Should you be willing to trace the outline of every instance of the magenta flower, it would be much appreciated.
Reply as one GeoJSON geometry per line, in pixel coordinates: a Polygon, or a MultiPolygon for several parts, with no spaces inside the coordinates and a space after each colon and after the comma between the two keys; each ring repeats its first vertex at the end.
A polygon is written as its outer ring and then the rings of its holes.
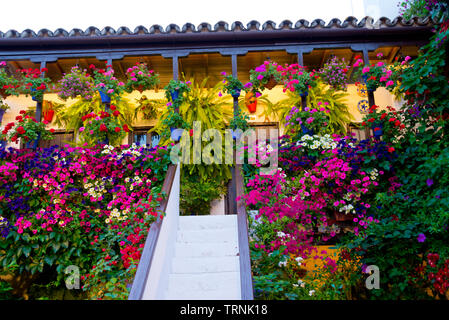
{"type": "Polygon", "coordinates": [[[421,243],[422,243],[426,240],[426,236],[422,233],[420,233],[417,238],[417,241],[421,243]]]}

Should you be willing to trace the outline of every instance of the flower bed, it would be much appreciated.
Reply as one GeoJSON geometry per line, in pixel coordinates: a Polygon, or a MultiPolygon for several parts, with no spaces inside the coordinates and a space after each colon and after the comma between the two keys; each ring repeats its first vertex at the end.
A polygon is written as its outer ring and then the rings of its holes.
{"type": "Polygon", "coordinates": [[[35,150],[0,149],[0,212],[1,218],[0,263],[3,272],[16,275],[33,274],[37,279],[29,289],[31,299],[41,298],[38,283],[57,289],[64,288],[65,271],[68,266],[75,266],[80,271],[83,294],[79,293],[81,297],[93,299],[126,299],[143,246],[149,226],[160,213],[155,210],[164,195],[160,191],[170,161],[167,146],[150,149],[133,146],[114,147],[106,145],[92,148],[55,147],[35,150]]]}

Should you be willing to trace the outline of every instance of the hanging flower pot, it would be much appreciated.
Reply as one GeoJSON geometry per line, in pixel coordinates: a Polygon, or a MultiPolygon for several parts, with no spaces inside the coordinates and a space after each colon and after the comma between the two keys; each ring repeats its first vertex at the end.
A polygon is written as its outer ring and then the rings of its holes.
{"type": "Polygon", "coordinates": [[[381,123],[373,123],[372,128],[373,132],[373,136],[378,139],[383,135],[383,127],[381,123]]]}
{"type": "Polygon", "coordinates": [[[268,81],[264,86],[266,88],[270,90],[275,87],[278,83],[274,77],[275,76],[271,76],[268,81]]]}
{"type": "Polygon", "coordinates": [[[254,102],[247,104],[248,111],[251,113],[255,113],[257,108],[257,100],[254,101],[254,102]]]}
{"type": "Polygon", "coordinates": [[[6,93],[6,89],[0,88],[0,96],[4,99],[5,99],[10,95],[6,93]]]}
{"type": "Polygon", "coordinates": [[[137,89],[141,94],[144,90],[144,89],[143,85],[139,85],[137,88],[137,89]]]}
{"type": "Polygon", "coordinates": [[[98,90],[99,93],[101,98],[102,103],[110,103],[111,101],[111,100],[110,96],[106,94],[106,93],[101,90],[98,90]]]}
{"type": "Polygon", "coordinates": [[[173,102],[177,100],[179,96],[179,90],[178,90],[174,89],[176,90],[170,91],[171,97],[173,102]]]}
{"type": "Polygon", "coordinates": [[[179,142],[181,137],[184,130],[179,128],[171,127],[170,129],[171,133],[171,137],[174,142],[179,142]]]}
{"type": "Polygon", "coordinates": [[[240,95],[241,91],[238,89],[234,89],[232,93],[231,94],[232,97],[234,98],[238,98],[240,95]]]}
{"type": "Polygon", "coordinates": [[[335,210],[334,213],[334,217],[337,222],[352,221],[353,219],[353,218],[352,214],[346,214],[335,210]]]}

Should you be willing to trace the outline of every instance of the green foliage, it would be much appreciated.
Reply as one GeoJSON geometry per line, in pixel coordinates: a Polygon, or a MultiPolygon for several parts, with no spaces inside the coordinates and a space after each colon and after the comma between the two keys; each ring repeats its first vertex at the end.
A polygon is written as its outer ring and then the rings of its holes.
{"type": "Polygon", "coordinates": [[[181,184],[180,207],[183,215],[206,215],[210,214],[211,206],[211,201],[218,199],[224,194],[226,193],[226,189],[223,184],[212,179],[208,181],[198,181],[190,176],[184,174],[181,184]]]}
{"type": "MultiPolygon", "coordinates": [[[[93,97],[92,101],[88,101],[80,98],[72,104],[57,104],[53,106],[55,113],[55,122],[59,127],[63,127],[69,130],[73,130],[76,137],[79,133],[79,129],[83,126],[83,116],[92,113],[99,114],[106,109],[104,105],[101,101],[100,97],[97,95],[93,97]]],[[[131,127],[135,111],[135,106],[126,99],[124,98],[117,99],[111,98],[111,105],[115,105],[120,114],[119,121],[118,123],[122,126],[125,124],[131,127]]],[[[74,141],[76,141],[75,137],[74,141]]]]}
{"type": "Polygon", "coordinates": [[[136,120],[139,118],[140,114],[144,114],[144,119],[157,119],[161,113],[161,109],[162,109],[166,106],[166,102],[165,99],[148,99],[144,94],[140,99],[136,99],[137,105],[137,106],[134,111],[134,119],[136,120]]]}

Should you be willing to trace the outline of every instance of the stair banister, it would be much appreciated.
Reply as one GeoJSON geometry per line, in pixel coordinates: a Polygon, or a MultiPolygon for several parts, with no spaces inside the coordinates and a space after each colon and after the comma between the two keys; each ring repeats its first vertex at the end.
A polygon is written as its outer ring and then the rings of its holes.
{"type": "Polygon", "coordinates": [[[179,199],[179,189],[173,191],[178,193],[178,195],[173,195],[172,192],[172,188],[175,183],[176,172],[180,170],[177,165],[171,164],[168,169],[162,187],[162,191],[166,196],[161,202],[157,209],[158,215],[157,220],[151,224],[137,269],[129,295],[127,300],[142,300],[147,286],[148,275],[150,274],[151,267],[154,260],[154,256],[158,242],[159,236],[162,226],[163,219],[161,219],[160,215],[167,212],[167,208],[170,200],[174,196],[179,199]]]}
{"type": "MultiPolygon", "coordinates": [[[[241,296],[241,300],[254,300],[254,295],[253,282],[251,268],[251,261],[249,247],[249,239],[246,207],[243,199],[240,199],[237,204],[237,214],[238,234],[240,269],[241,296]]],[[[242,173],[242,165],[236,165],[235,171],[236,187],[236,196],[239,197],[244,194],[244,183],[242,173]]]]}

